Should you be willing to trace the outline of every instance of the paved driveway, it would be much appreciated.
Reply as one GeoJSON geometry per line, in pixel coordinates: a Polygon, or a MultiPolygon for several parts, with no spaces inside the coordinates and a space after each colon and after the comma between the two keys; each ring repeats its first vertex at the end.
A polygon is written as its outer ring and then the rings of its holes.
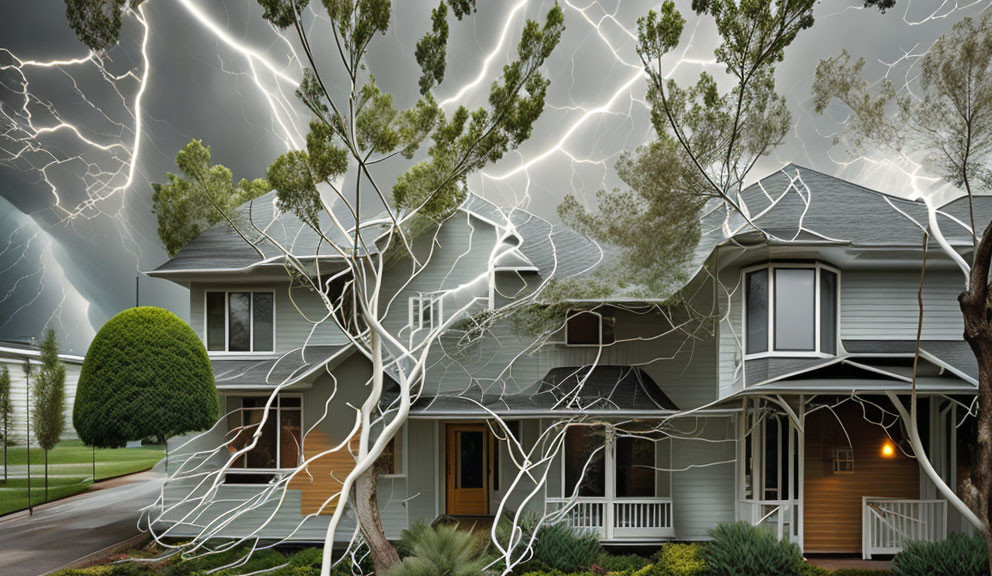
{"type": "Polygon", "coordinates": [[[123,481],[116,481],[117,485],[86,493],[35,509],[35,514],[30,517],[17,513],[12,518],[0,520],[0,572],[5,576],[37,576],[58,569],[79,559],[138,535],[137,523],[140,508],[153,502],[161,486],[163,475],[155,472],[146,472],[132,476],[123,481]]]}

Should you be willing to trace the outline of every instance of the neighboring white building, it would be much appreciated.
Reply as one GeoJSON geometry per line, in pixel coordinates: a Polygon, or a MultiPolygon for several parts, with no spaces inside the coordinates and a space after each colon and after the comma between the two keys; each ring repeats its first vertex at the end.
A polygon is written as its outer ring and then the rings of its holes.
{"type": "MultiPolygon", "coordinates": [[[[0,341],[0,364],[8,368],[11,379],[11,391],[13,400],[14,412],[9,432],[14,444],[23,445],[25,439],[28,392],[25,385],[26,381],[25,368],[26,362],[31,362],[32,378],[41,367],[40,350],[38,346],[18,342],[0,341]]],[[[66,368],[66,400],[65,417],[66,425],[62,439],[74,439],[78,437],[72,425],[72,412],[76,389],[84,358],[76,355],[60,354],[59,356],[66,368]]],[[[32,435],[32,443],[36,443],[32,435]]]]}

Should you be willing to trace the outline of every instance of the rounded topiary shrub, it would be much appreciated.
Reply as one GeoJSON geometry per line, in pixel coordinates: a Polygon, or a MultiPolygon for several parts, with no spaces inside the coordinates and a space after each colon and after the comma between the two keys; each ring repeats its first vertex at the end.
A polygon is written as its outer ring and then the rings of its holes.
{"type": "Polygon", "coordinates": [[[102,327],[93,340],[85,358],[78,383],[73,412],[73,424],[80,438],[87,444],[102,447],[120,447],[131,441],[151,437],[161,440],[188,432],[206,429],[214,424],[218,416],[218,399],[210,362],[202,342],[189,325],[168,310],[152,307],[137,307],[118,313],[102,327]]]}
{"type": "Polygon", "coordinates": [[[789,576],[801,576],[804,569],[804,563],[801,551],[797,545],[784,539],[779,541],[771,531],[765,528],[752,526],[746,522],[722,524],[708,532],[713,540],[705,546],[703,554],[707,569],[707,573],[713,576],[736,576],[742,574],[789,576]]]}

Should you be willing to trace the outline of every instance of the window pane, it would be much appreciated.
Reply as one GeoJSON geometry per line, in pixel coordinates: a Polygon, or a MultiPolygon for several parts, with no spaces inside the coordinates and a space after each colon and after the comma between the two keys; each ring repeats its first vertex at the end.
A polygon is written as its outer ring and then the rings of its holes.
{"type": "Polygon", "coordinates": [[[821,269],[820,276],[820,347],[822,352],[832,355],[836,353],[837,299],[837,274],[821,269]]]}
{"type": "MultiPolygon", "coordinates": [[[[270,409],[267,420],[262,428],[262,433],[253,449],[246,454],[246,468],[272,468],[276,467],[277,425],[277,413],[275,409],[270,409]]],[[[262,420],[264,409],[245,409],[244,414],[246,445],[250,444],[252,435],[254,434],[262,420]]]]}
{"type": "Polygon", "coordinates": [[[815,344],[814,328],[815,316],[815,292],[814,287],[815,271],[811,269],[775,269],[775,349],[782,351],[813,351],[815,344]]]}
{"type": "Polygon", "coordinates": [[[229,293],[229,302],[228,351],[250,351],[250,315],[251,293],[229,293]]]}
{"type": "Polygon", "coordinates": [[[649,440],[642,438],[618,437],[616,441],[616,496],[621,497],[655,497],[655,451],[654,443],[649,440]]]}
{"type": "Polygon", "coordinates": [[[480,431],[474,432],[464,431],[457,433],[457,442],[460,456],[459,463],[459,488],[482,488],[484,484],[484,475],[485,471],[484,460],[484,434],[480,431]]]}
{"type": "Polygon", "coordinates": [[[258,292],[252,294],[253,306],[253,317],[252,315],[254,345],[252,349],[255,351],[273,351],[273,293],[258,292]]]}
{"type": "Polygon", "coordinates": [[[601,431],[587,426],[569,428],[566,433],[565,446],[565,497],[571,496],[580,480],[582,481],[578,491],[578,496],[592,497],[601,497],[605,495],[605,464],[604,443],[605,439],[601,431]]]}
{"type": "Polygon", "coordinates": [[[211,351],[222,351],[226,349],[225,344],[225,294],[222,292],[208,292],[206,296],[207,349],[211,351]]]}
{"type": "Polygon", "coordinates": [[[576,345],[598,345],[600,342],[600,317],[597,313],[589,312],[570,312],[567,318],[567,344],[576,345]]]}
{"type": "Polygon", "coordinates": [[[280,417],[280,427],[279,444],[280,448],[279,459],[279,467],[284,469],[295,468],[299,463],[299,457],[301,452],[302,440],[301,411],[297,409],[288,409],[284,408],[279,411],[280,417]]]}
{"type": "Polygon", "coordinates": [[[746,298],[746,312],[747,326],[746,330],[747,344],[746,352],[749,354],[767,351],[768,335],[768,269],[752,272],[747,275],[746,298]]]}

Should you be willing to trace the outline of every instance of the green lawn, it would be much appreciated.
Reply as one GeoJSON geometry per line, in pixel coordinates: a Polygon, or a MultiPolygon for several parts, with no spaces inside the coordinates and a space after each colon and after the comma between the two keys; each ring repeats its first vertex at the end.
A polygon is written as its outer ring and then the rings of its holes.
{"type": "MultiPolygon", "coordinates": [[[[77,440],[60,442],[49,454],[49,501],[78,493],[87,489],[92,482],[93,450],[77,440]]],[[[165,455],[161,447],[141,447],[143,448],[96,449],[96,477],[98,481],[149,469],[165,455]]],[[[27,479],[23,477],[27,472],[27,450],[23,447],[8,447],[7,456],[10,474],[18,477],[5,481],[0,474],[0,515],[27,508],[27,479]]],[[[31,499],[34,504],[44,503],[44,453],[41,449],[31,448],[31,499]]]]}

